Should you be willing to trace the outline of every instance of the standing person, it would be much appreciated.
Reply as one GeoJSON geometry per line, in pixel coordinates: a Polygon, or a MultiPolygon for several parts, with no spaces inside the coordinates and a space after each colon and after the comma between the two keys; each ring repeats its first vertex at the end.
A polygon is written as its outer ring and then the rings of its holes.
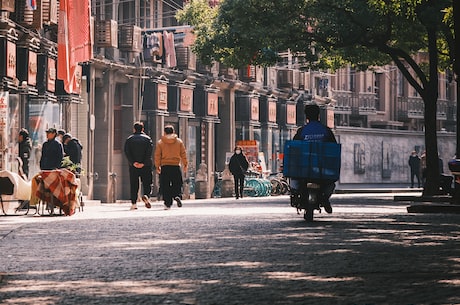
{"type": "Polygon", "coordinates": [[[22,162],[22,171],[25,176],[28,177],[29,171],[29,160],[32,147],[32,143],[30,138],[27,129],[22,128],[19,133],[18,137],[19,149],[19,156],[22,162]]]}
{"type": "Polygon", "coordinates": [[[40,161],[40,170],[52,170],[60,168],[64,153],[63,147],[61,142],[56,139],[57,133],[56,128],[50,128],[46,130],[47,141],[44,142],[42,146],[42,151],[40,161]]]}
{"type": "Polygon", "coordinates": [[[63,143],[63,137],[66,133],[67,132],[63,129],[58,129],[57,132],[57,136],[56,138],[59,142],[63,143]]]}
{"type": "Polygon", "coordinates": [[[68,156],[70,160],[76,166],[75,169],[76,173],[81,173],[81,169],[82,151],[83,147],[82,145],[77,138],[72,137],[71,133],[66,133],[62,138],[65,156],[68,156]]]}
{"type": "Polygon", "coordinates": [[[139,189],[139,177],[143,187],[143,193],[142,200],[145,204],[146,208],[151,208],[151,205],[149,201],[149,196],[151,191],[152,177],[152,161],[153,143],[151,138],[144,133],[144,126],[142,122],[135,122],[133,128],[133,134],[126,139],[124,147],[124,151],[129,163],[130,189],[131,210],[137,210],[137,201],[139,189]]]}
{"type": "MultiPolygon", "coordinates": [[[[330,128],[319,122],[320,107],[315,104],[309,104],[305,106],[304,111],[306,120],[306,124],[298,129],[293,139],[296,140],[303,140],[313,142],[330,142],[337,143],[335,137],[330,128]]],[[[322,200],[321,204],[325,209],[327,213],[332,213],[332,208],[329,199],[335,188],[335,182],[324,180],[320,185],[320,189],[322,200]]],[[[308,195],[306,187],[306,181],[300,180],[301,186],[301,198],[307,198],[308,195]]]]}
{"type": "Polygon", "coordinates": [[[236,199],[243,198],[243,194],[244,182],[245,174],[249,167],[249,163],[246,157],[243,153],[242,147],[236,146],[234,150],[234,153],[230,159],[229,164],[229,169],[232,174],[234,178],[234,187],[236,199]]]}
{"type": "Polygon", "coordinates": [[[185,146],[182,140],[175,134],[173,126],[167,125],[164,129],[164,134],[157,143],[155,154],[155,166],[160,178],[160,188],[164,201],[165,209],[171,209],[173,198],[177,203],[178,208],[182,206],[181,198],[183,181],[182,174],[180,166],[182,165],[183,172],[186,174],[188,164],[185,146]]]}
{"type": "Polygon", "coordinates": [[[414,150],[409,158],[408,163],[410,167],[410,174],[411,188],[415,187],[414,186],[414,175],[417,179],[419,189],[421,185],[420,173],[421,171],[421,166],[420,157],[418,156],[416,151],[414,150]]]}

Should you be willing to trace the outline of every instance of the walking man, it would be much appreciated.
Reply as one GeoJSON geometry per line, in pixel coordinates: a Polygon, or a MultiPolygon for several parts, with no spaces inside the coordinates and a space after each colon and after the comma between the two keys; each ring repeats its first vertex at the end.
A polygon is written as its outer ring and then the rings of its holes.
{"type": "Polygon", "coordinates": [[[131,210],[137,210],[137,202],[139,190],[139,177],[141,179],[143,192],[142,200],[145,204],[146,208],[151,208],[151,205],[149,201],[149,196],[151,192],[152,176],[152,161],[153,143],[150,137],[144,133],[144,126],[142,122],[135,122],[133,128],[133,134],[126,139],[124,147],[124,151],[129,163],[130,190],[131,210]]]}
{"type": "Polygon", "coordinates": [[[169,125],[164,127],[164,134],[158,142],[155,151],[155,166],[160,178],[160,188],[163,197],[165,209],[171,209],[173,198],[177,203],[178,208],[182,206],[181,198],[183,181],[182,179],[181,164],[184,174],[186,174],[188,164],[185,147],[183,141],[175,134],[173,126],[169,125]]]}

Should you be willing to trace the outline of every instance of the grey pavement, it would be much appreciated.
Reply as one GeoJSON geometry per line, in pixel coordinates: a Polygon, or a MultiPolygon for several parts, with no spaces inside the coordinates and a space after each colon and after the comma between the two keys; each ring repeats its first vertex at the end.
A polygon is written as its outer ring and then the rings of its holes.
{"type": "Polygon", "coordinates": [[[0,304],[297,304],[460,304],[460,214],[413,214],[407,212],[408,203],[392,201],[395,194],[334,194],[331,201],[335,212],[316,214],[314,223],[307,223],[289,205],[288,196],[236,199],[184,200],[184,207],[164,211],[160,202],[154,202],[151,210],[140,205],[138,211],[129,211],[129,204],[106,204],[86,207],[84,211],[71,216],[46,217],[42,216],[0,217],[0,304]]]}

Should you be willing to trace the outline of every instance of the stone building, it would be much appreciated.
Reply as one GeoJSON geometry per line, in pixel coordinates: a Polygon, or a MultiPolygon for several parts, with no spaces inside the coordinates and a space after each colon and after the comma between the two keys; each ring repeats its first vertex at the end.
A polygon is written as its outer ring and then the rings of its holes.
{"type": "MultiPolygon", "coordinates": [[[[202,65],[191,51],[193,36],[188,26],[178,25],[174,15],[185,1],[139,0],[91,0],[91,21],[93,33],[93,59],[81,64],[81,90],[69,94],[62,89],[62,81],[56,79],[58,0],[42,0],[33,11],[26,0],[0,0],[1,17],[0,22],[0,97],[7,105],[8,113],[3,113],[8,122],[3,129],[10,137],[2,142],[2,168],[14,169],[14,160],[17,154],[15,142],[18,129],[26,126],[33,135],[35,155],[32,162],[35,172],[40,145],[44,140],[44,130],[50,126],[66,129],[83,142],[84,193],[105,203],[129,198],[128,167],[123,152],[124,141],[131,132],[133,121],[143,120],[147,132],[155,141],[160,137],[166,124],[172,124],[185,144],[190,162],[187,180],[192,181],[200,164],[206,164],[210,185],[208,192],[212,191],[214,173],[225,169],[226,154],[232,151],[237,140],[254,140],[263,156],[265,172],[278,172],[281,166],[284,141],[291,139],[299,125],[304,123],[303,108],[306,103],[314,102],[321,105],[323,121],[333,128],[342,145],[342,174],[338,185],[354,186],[366,184],[385,185],[409,185],[409,170],[406,159],[413,149],[423,152],[423,103],[395,66],[390,65],[361,73],[347,66],[337,72],[301,70],[292,55],[287,52],[278,66],[265,68],[252,66],[237,70],[215,64],[209,67],[202,65]]],[[[446,160],[455,153],[456,100],[455,83],[449,73],[440,73],[438,109],[438,126],[441,157],[446,160]]],[[[158,181],[155,176],[155,193],[158,181]]],[[[186,192],[194,192],[191,186],[186,192]]]]}

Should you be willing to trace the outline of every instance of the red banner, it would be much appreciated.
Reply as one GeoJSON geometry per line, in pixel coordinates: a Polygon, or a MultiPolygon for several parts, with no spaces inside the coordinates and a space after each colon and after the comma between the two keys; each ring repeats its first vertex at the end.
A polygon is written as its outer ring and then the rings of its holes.
{"type": "Polygon", "coordinates": [[[92,55],[90,20],[90,13],[89,0],[60,0],[60,6],[58,32],[58,79],[64,80],[64,88],[67,93],[80,93],[79,73],[78,63],[87,61],[91,59],[92,55]]]}

